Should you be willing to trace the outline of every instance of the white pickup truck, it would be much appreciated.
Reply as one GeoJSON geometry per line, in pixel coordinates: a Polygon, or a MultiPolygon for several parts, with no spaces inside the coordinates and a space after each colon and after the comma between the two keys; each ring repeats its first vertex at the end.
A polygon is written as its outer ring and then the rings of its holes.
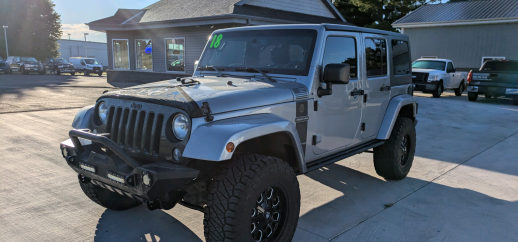
{"type": "Polygon", "coordinates": [[[456,96],[461,96],[466,87],[467,73],[463,72],[457,72],[451,60],[434,58],[422,58],[415,61],[412,65],[412,80],[414,86],[414,90],[423,92],[424,93],[432,93],[434,98],[439,98],[444,90],[454,90],[456,96]]]}

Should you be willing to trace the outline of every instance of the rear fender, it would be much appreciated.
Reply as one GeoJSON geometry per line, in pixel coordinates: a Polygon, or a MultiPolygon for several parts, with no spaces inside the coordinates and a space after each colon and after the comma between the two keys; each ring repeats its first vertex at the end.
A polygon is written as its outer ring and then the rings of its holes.
{"type": "Polygon", "coordinates": [[[402,116],[409,116],[409,118],[415,119],[417,112],[417,105],[416,98],[407,94],[403,95],[400,95],[393,98],[390,101],[378,134],[376,139],[383,140],[387,140],[390,136],[395,123],[397,118],[400,114],[401,110],[405,107],[411,105],[412,109],[412,113],[406,113],[402,116]]]}
{"type": "Polygon", "coordinates": [[[302,147],[295,125],[291,122],[278,116],[271,114],[259,114],[234,118],[209,123],[199,126],[195,131],[194,129],[182,156],[189,158],[212,161],[224,161],[232,158],[233,152],[226,152],[226,143],[233,142],[236,148],[233,150],[235,151],[239,145],[245,141],[271,134],[282,132],[287,133],[291,139],[295,150],[298,168],[303,174],[306,170],[303,158],[302,147]]]}
{"type": "Polygon", "coordinates": [[[92,105],[83,108],[79,110],[75,117],[71,126],[75,129],[90,129],[91,127],[91,122],[94,109],[94,105],[92,105]]]}

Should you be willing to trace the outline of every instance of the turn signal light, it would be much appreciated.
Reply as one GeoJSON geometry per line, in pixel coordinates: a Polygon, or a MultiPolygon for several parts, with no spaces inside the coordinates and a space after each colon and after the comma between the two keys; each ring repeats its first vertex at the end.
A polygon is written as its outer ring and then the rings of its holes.
{"type": "Polygon", "coordinates": [[[472,71],[470,71],[467,78],[467,83],[471,83],[473,76],[473,75],[472,71]]]}
{"type": "Polygon", "coordinates": [[[228,142],[230,143],[227,143],[226,147],[226,151],[230,153],[234,151],[235,147],[234,143],[232,142],[228,142]]]}

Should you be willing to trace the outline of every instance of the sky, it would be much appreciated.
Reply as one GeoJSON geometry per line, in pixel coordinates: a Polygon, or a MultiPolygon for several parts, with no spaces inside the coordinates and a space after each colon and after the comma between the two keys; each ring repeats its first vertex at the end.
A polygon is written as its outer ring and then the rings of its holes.
{"type": "Polygon", "coordinates": [[[63,32],[62,39],[68,39],[68,33],[71,34],[70,39],[80,40],[84,40],[84,33],[90,33],[87,37],[87,41],[106,42],[106,36],[104,33],[90,30],[85,23],[91,22],[97,20],[108,17],[113,16],[119,8],[132,9],[140,9],[148,6],[158,1],[159,0],[90,0],[86,1],[82,0],[53,0],[56,12],[61,15],[61,20],[63,32]]]}

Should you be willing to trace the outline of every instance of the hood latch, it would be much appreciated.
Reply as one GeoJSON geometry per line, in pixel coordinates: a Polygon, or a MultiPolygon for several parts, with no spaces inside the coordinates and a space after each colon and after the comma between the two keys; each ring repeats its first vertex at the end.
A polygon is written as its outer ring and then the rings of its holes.
{"type": "Polygon", "coordinates": [[[211,109],[208,102],[203,102],[202,105],[201,109],[204,115],[206,115],[205,121],[210,122],[214,120],[214,118],[211,114],[211,109]]]}

